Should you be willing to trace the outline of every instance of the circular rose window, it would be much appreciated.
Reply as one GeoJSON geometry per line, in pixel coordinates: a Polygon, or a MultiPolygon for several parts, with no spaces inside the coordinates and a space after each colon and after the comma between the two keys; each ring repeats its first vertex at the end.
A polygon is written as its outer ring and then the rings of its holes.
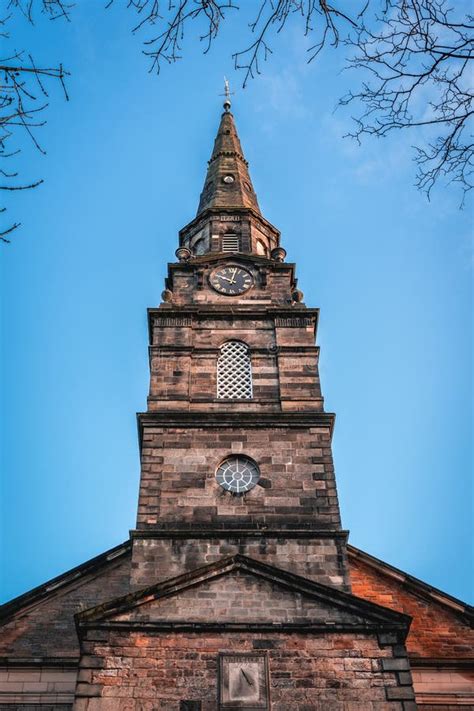
{"type": "Polygon", "coordinates": [[[216,480],[224,489],[233,493],[245,493],[254,487],[260,479],[260,472],[256,463],[248,457],[240,455],[233,455],[228,457],[221,463],[216,472],[216,480]]]}

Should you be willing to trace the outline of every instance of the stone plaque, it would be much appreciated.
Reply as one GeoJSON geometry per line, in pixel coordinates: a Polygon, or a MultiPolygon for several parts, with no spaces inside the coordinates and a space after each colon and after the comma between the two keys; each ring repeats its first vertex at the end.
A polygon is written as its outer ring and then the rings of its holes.
{"type": "Polygon", "coordinates": [[[267,657],[263,654],[242,654],[236,655],[220,654],[219,708],[228,711],[236,711],[240,710],[251,711],[269,710],[268,673],[267,657]]]}

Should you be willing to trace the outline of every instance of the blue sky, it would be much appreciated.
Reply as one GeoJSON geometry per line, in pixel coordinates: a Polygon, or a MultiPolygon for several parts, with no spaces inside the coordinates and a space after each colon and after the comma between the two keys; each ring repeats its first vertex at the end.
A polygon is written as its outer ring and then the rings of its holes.
{"type": "Polygon", "coordinates": [[[334,453],[342,517],[353,544],[460,598],[471,597],[472,433],[472,212],[458,209],[460,195],[447,186],[436,189],[430,202],[415,190],[411,146],[418,136],[403,133],[359,146],[342,137],[350,128],[350,112],[333,108],[358,76],[341,71],[345,50],[326,52],[316,64],[305,64],[305,44],[295,24],[278,37],[262,75],[242,91],[230,57],[245,29],[245,17],[235,17],[206,57],[191,41],[185,48],[183,61],[151,76],[138,39],[129,33],[135,17],[120,4],[107,11],[99,3],[85,0],[74,9],[71,24],[39,20],[34,29],[17,19],[14,46],[32,48],[37,65],[63,63],[70,72],[68,104],[57,86],[51,84],[47,124],[39,133],[46,157],[23,145],[22,176],[46,179],[39,189],[11,196],[9,210],[24,223],[9,246],[0,250],[2,317],[2,600],[9,599],[126,539],[135,522],[139,467],[135,412],[145,410],[148,384],[146,308],[159,304],[167,262],[174,259],[178,230],[193,218],[220,116],[224,73],[234,86],[233,110],[263,214],[280,229],[289,260],[294,261],[307,305],[320,307],[321,379],[327,410],[337,412],[334,453]]]}

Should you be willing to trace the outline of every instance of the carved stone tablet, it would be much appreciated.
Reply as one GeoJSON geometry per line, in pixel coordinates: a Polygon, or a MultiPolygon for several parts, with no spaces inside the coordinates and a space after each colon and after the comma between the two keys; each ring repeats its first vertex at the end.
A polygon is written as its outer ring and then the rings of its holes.
{"type": "Polygon", "coordinates": [[[252,711],[270,710],[268,686],[268,670],[267,659],[264,654],[242,654],[236,655],[220,654],[219,708],[226,711],[236,711],[241,710],[252,711]]]}

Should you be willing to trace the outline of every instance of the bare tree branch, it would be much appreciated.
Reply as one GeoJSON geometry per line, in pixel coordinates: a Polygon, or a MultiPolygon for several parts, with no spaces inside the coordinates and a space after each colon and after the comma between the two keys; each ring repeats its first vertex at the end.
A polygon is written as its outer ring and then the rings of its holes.
{"type": "Polygon", "coordinates": [[[8,239],[5,236],[11,233],[19,227],[21,226],[21,223],[15,223],[3,231],[0,232],[0,241],[4,243],[8,244],[12,241],[8,239]]]}
{"type": "Polygon", "coordinates": [[[415,147],[415,160],[417,164],[416,186],[430,197],[432,189],[441,177],[458,184],[462,192],[462,206],[467,192],[473,188],[474,144],[470,127],[474,110],[472,84],[472,61],[474,57],[474,19],[444,0],[384,0],[381,10],[372,23],[363,23],[346,43],[354,52],[348,65],[367,77],[358,91],[351,92],[340,100],[342,105],[355,104],[363,108],[355,119],[355,130],[351,135],[359,141],[365,135],[383,137],[396,130],[423,127],[428,137],[425,145],[415,147]]]}
{"type": "MultiPolygon", "coordinates": [[[[337,47],[342,43],[352,51],[347,63],[362,77],[360,88],[351,91],[339,101],[342,106],[358,105],[354,131],[350,134],[360,142],[364,135],[383,137],[396,130],[418,129],[417,136],[422,133],[420,144],[414,147],[417,169],[416,186],[429,196],[440,177],[459,185],[464,198],[473,185],[474,139],[469,132],[474,109],[470,75],[474,49],[474,18],[462,11],[462,0],[332,0],[256,0],[254,18],[248,26],[251,39],[247,47],[232,54],[236,68],[243,71],[243,86],[262,72],[262,64],[271,56],[273,40],[294,20],[300,23],[302,35],[308,38],[308,62],[315,60],[326,47],[337,47]]],[[[125,6],[136,13],[138,20],[132,32],[148,31],[143,52],[150,60],[150,71],[160,72],[163,64],[172,64],[181,58],[185,35],[194,28],[206,54],[227,19],[241,9],[236,0],[125,0],[125,6]]],[[[46,123],[40,117],[48,106],[46,88],[51,81],[59,81],[68,100],[64,78],[68,75],[60,64],[58,68],[38,68],[30,54],[19,52],[0,61],[0,159],[10,159],[19,154],[19,149],[7,150],[7,144],[19,130],[26,135],[38,151],[45,153],[35,132],[46,123]]],[[[7,0],[8,16],[0,21],[0,37],[8,39],[8,23],[13,15],[20,13],[33,25],[39,17],[69,20],[73,3],[62,0],[7,0]]],[[[0,186],[0,190],[25,190],[43,182],[37,181],[0,186]]],[[[17,171],[0,169],[3,178],[13,181],[18,178],[17,171]]],[[[118,0],[105,0],[105,7],[111,7],[118,0]]]]}
{"type": "Polygon", "coordinates": [[[61,0],[9,0],[8,3],[9,8],[19,11],[27,20],[30,24],[34,24],[35,20],[35,11],[41,15],[43,15],[52,20],[63,18],[70,22],[70,12],[76,3],[66,3],[61,0]]]}
{"type": "MultiPolygon", "coordinates": [[[[36,134],[36,130],[46,124],[40,117],[48,106],[45,81],[55,80],[60,82],[67,101],[68,97],[64,81],[67,74],[61,65],[56,68],[45,68],[37,67],[31,55],[20,51],[0,59],[0,161],[10,159],[22,152],[20,148],[9,150],[10,143],[14,137],[25,134],[37,150],[45,154],[36,134]]],[[[0,34],[4,39],[9,40],[8,23],[15,12],[21,13],[30,23],[34,24],[34,12],[37,11],[52,20],[62,18],[69,20],[69,12],[72,6],[60,0],[9,0],[10,15],[0,21],[0,34]]],[[[32,189],[41,184],[44,180],[35,180],[20,184],[10,184],[0,185],[0,191],[14,192],[32,189]]],[[[9,243],[5,236],[18,228],[21,224],[17,222],[0,232],[0,241],[9,243]]],[[[15,180],[18,176],[18,171],[0,168],[0,174],[7,180],[15,180]]],[[[4,215],[7,207],[0,207],[0,213],[4,215]]]]}
{"type": "MultiPolygon", "coordinates": [[[[425,143],[414,150],[418,167],[416,185],[429,196],[432,188],[442,175],[459,184],[464,196],[472,187],[472,151],[467,127],[471,121],[472,93],[468,79],[473,52],[474,19],[462,13],[460,0],[363,0],[355,2],[348,0],[259,0],[255,5],[255,18],[248,26],[253,39],[247,47],[233,53],[235,68],[243,71],[243,86],[262,72],[262,65],[273,53],[272,42],[292,18],[301,19],[303,35],[315,38],[308,50],[308,62],[315,60],[326,46],[336,47],[342,42],[353,52],[348,60],[349,67],[357,69],[362,78],[361,87],[341,99],[341,105],[360,104],[353,135],[359,140],[364,135],[384,136],[396,129],[424,127],[425,143]]],[[[171,64],[181,59],[184,36],[190,25],[201,29],[199,39],[204,42],[204,52],[208,51],[230,10],[240,10],[233,0],[127,0],[127,7],[135,11],[140,19],[133,30],[153,29],[153,35],[145,41],[145,55],[151,58],[150,71],[159,72],[163,63],[171,64]]],[[[108,7],[117,0],[109,0],[108,7]]]]}
{"type": "MultiPolygon", "coordinates": [[[[162,63],[172,64],[180,59],[185,33],[192,20],[193,26],[200,27],[199,40],[204,43],[204,53],[208,52],[230,10],[239,10],[240,6],[232,0],[127,0],[126,6],[137,13],[140,22],[131,30],[135,33],[146,27],[159,28],[158,32],[144,42],[146,48],[143,53],[151,59],[150,71],[160,72],[162,63]]],[[[232,54],[236,69],[244,70],[244,88],[250,79],[261,73],[261,63],[267,60],[272,51],[270,47],[271,37],[283,30],[290,17],[295,16],[303,19],[303,30],[305,35],[311,34],[316,26],[319,33],[317,41],[309,50],[311,62],[328,42],[336,47],[339,42],[340,31],[347,26],[355,26],[355,22],[342,9],[343,1],[338,2],[339,7],[330,4],[325,0],[260,0],[256,5],[256,16],[249,26],[250,31],[256,37],[247,48],[232,54]]],[[[117,0],[108,0],[106,7],[110,7],[117,0]]]]}

